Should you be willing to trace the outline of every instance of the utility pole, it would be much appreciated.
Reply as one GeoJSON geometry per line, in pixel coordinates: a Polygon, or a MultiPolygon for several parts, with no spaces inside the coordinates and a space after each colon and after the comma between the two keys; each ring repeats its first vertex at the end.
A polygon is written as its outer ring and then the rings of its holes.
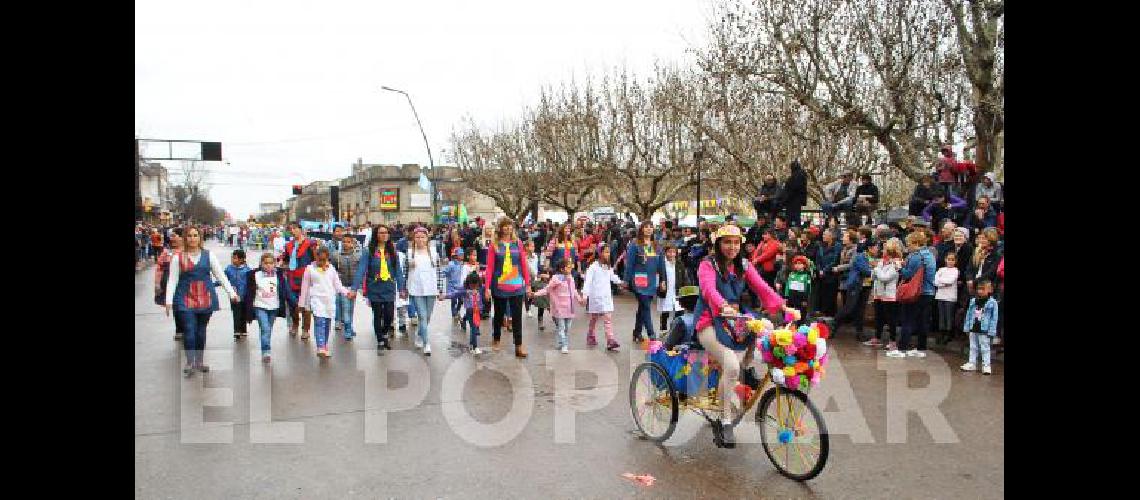
{"type": "Polygon", "coordinates": [[[429,167],[432,172],[432,187],[431,191],[432,201],[432,208],[431,223],[435,224],[435,218],[438,213],[437,205],[438,191],[438,173],[434,165],[429,143],[413,103],[409,95],[403,91],[385,86],[381,86],[382,90],[396,92],[404,95],[408,101],[423,137],[429,158],[429,167]]]}

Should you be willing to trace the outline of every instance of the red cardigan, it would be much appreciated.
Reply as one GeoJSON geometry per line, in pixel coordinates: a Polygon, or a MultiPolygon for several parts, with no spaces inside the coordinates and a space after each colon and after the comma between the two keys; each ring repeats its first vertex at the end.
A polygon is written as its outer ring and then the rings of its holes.
{"type": "Polygon", "coordinates": [[[774,239],[762,243],[754,249],[753,254],[750,259],[754,265],[760,268],[765,272],[772,272],[775,268],[775,261],[779,251],[779,240],[774,239]]]}

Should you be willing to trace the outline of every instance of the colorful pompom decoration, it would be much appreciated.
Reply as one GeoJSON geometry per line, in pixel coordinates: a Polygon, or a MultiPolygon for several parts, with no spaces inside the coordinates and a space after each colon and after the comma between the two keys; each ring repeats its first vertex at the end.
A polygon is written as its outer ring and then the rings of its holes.
{"type": "Polygon", "coordinates": [[[745,384],[738,383],[735,388],[735,392],[742,402],[747,401],[751,398],[753,391],[751,387],[745,384]]]}
{"type": "Polygon", "coordinates": [[[802,326],[795,329],[781,328],[759,337],[756,344],[761,353],[761,358],[771,369],[773,382],[788,389],[806,391],[818,385],[825,375],[825,368],[828,362],[826,338],[830,332],[825,324],[816,322],[808,326],[802,326]]]}
{"type": "Polygon", "coordinates": [[[796,333],[793,337],[793,345],[798,347],[802,347],[808,344],[808,339],[805,333],[796,333]]]}
{"type": "Polygon", "coordinates": [[[648,352],[651,354],[655,353],[659,351],[663,348],[663,342],[656,340],[651,340],[648,344],[648,352]]]}
{"type": "Polygon", "coordinates": [[[781,346],[785,346],[791,344],[793,339],[791,331],[784,329],[774,330],[774,336],[777,344],[781,346]]]}
{"type": "Polygon", "coordinates": [[[794,434],[793,430],[789,429],[783,429],[778,432],[778,439],[781,444],[786,444],[791,442],[794,434]]]}

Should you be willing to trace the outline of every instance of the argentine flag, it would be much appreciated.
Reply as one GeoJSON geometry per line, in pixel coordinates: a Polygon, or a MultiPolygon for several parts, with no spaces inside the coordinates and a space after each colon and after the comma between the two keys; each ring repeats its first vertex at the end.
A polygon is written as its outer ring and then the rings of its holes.
{"type": "Polygon", "coordinates": [[[421,173],[418,181],[418,185],[422,190],[430,192],[431,188],[431,183],[421,169],[421,173]]]}

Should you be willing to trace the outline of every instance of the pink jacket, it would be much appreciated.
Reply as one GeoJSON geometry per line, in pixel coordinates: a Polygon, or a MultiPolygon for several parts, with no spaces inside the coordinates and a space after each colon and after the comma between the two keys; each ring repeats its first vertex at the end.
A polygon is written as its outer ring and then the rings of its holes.
{"type": "Polygon", "coordinates": [[[552,317],[563,319],[575,317],[578,307],[575,301],[584,301],[585,297],[576,289],[576,285],[572,277],[567,279],[565,275],[559,274],[553,276],[548,284],[541,290],[534,293],[535,296],[549,295],[550,299],[551,311],[552,317]]]}
{"type": "MultiPolygon", "coordinates": [[[[699,265],[697,273],[701,296],[708,307],[698,320],[694,330],[698,332],[707,327],[712,325],[712,318],[714,311],[717,315],[726,301],[716,289],[716,272],[711,262],[704,258],[699,265]]],[[[775,314],[779,313],[785,304],[785,300],[763,281],[752,264],[744,260],[744,277],[749,288],[756,293],[762,304],[770,313],[775,314]]]]}

